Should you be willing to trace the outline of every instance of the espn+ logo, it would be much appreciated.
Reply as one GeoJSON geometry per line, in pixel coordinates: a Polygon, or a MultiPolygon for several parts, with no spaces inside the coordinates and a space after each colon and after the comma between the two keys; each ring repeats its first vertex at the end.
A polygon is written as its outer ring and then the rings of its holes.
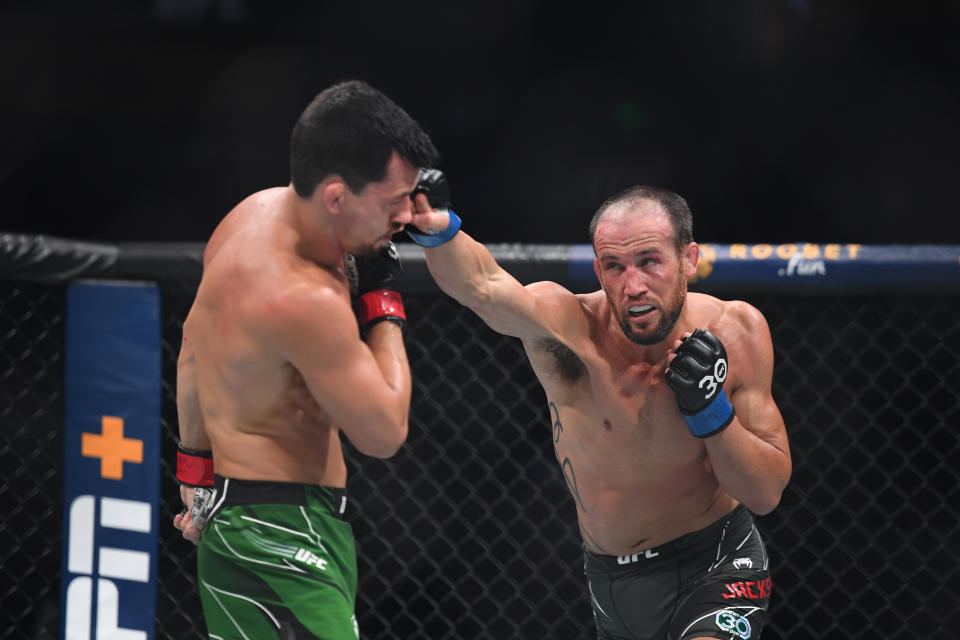
{"type": "Polygon", "coordinates": [[[162,414],[162,353],[159,291],[155,284],[112,281],[76,281],[67,288],[64,371],[63,543],[61,547],[60,599],[60,637],[69,640],[152,640],[156,632],[156,607],[158,539],[157,507],[160,503],[162,414]]]}
{"type": "Polygon", "coordinates": [[[67,452],[76,460],[85,460],[83,467],[89,475],[68,485],[84,487],[72,495],[67,495],[65,557],[64,621],[63,636],[68,640],[147,640],[153,636],[153,613],[144,600],[153,594],[156,540],[153,503],[114,495],[126,492],[139,484],[138,475],[144,472],[143,440],[124,435],[124,419],[113,416],[101,416],[101,434],[84,430],[80,439],[80,452],[67,452]]]}
{"type": "Polygon", "coordinates": [[[96,513],[99,500],[99,523],[101,528],[136,533],[151,533],[152,507],[149,503],[116,498],[81,495],[73,499],[69,507],[68,572],[77,576],[71,578],[66,591],[66,637],[70,640],[88,640],[96,602],[96,628],[94,638],[109,638],[117,640],[146,640],[146,631],[121,628],[119,624],[120,592],[117,581],[149,582],[152,562],[149,552],[96,544],[96,513]]]}

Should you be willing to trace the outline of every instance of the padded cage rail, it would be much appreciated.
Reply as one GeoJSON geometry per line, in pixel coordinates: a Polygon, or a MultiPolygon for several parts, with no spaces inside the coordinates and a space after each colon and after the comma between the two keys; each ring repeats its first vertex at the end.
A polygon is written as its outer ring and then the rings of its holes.
{"type": "MultiPolygon", "coordinates": [[[[796,243],[776,244],[700,244],[701,256],[696,275],[691,281],[691,288],[705,291],[726,289],[755,292],[804,292],[887,293],[895,290],[937,292],[960,291],[960,245],[885,245],[796,243]]],[[[166,291],[193,291],[202,273],[203,243],[127,243],[117,244],[82,242],[46,236],[0,234],[0,278],[37,282],[66,282],[81,278],[157,281],[166,291]]],[[[577,292],[593,289],[597,283],[593,269],[594,254],[589,244],[553,245],[489,244],[489,249],[500,265],[524,283],[539,280],[553,280],[577,292]]],[[[427,270],[422,248],[401,240],[397,245],[404,266],[403,283],[408,292],[439,292],[427,270]]]]}
{"type": "MultiPolygon", "coordinates": [[[[960,626],[960,476],[960,246],[706,245],[695,288],[749,301],[765,314],[772,332],[776,358],[773,393],[784,415],[793,452],[794,474],[778,509],[757,521],[768,542],[774,576],[770,624],[763,638],[953,637],[960,626]]],[[[397,639],[468,638],[569,639],[594,637],[573,505],[553,452],[545,399],[518,341],[495,333],[432,285],[419,249],[403,243],[409,324],[407,344],[414,380],[410,438],[400,452],[389,460],[366,458],[345,445],[349,468],[350,520],[358,540],[360,580],[357,611],[362,637],[397,639]]],[[[175,368],[183,321],[200,277],[202,245],[111,245],[50,238],[0,235],[0,567],[0,639],[57,638],[61,620],[60,587],[63,507],[65,290],[76,279],[126,279],[159,282],[162,296],[162,401],[158,590],[153,638],[206,638],[195,581],[195,550],[169,524],[180,505],[174,473],[176,443],[175,368]]],[[[492,245],[495,257],[522,281],[554,279],[578,292],[595,288],[589,246],[492,245]]]]}

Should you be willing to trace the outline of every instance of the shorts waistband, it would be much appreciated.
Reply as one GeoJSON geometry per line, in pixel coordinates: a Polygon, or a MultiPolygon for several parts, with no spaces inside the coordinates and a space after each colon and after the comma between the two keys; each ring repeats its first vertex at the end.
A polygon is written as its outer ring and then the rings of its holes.
{"type": "Polygon", "coordinates": [[[585,562],[585,571],[589,573],[641,568],[653,565],[660,561],[675,559],[689,552],[702,550],[722,543],[727,536],[741,530],[749,530],[753,525],[753,515],[742,505],[738,505],[730,513],[700,530],[689,533],[657,547],[648,549],[631,555],[619,556],[596,554],[584,548],[585,562]]]}
{"type": "Polygon", "coordinates": [[[308,484],[273,481],[243,480],[214,475],[214,488],[220,492],[223,507],[262,504],[283,504],[310,507],[319,507],[326,510],[331,515],[342,519],[345,515],[347,503],[347,489],[308,484]]]}

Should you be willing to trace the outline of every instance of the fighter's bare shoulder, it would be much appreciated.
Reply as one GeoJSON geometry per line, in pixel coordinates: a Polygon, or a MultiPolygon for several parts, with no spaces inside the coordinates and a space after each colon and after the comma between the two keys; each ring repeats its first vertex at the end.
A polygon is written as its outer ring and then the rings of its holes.
{"type": "Polygon", "coordinates": [[[691,312],[689,316],[696,328],[709,329],[721,339],[728,351],[734,343],[746,342],[750,343],[764,336],[769,337],[769,328],[763,315],[756,307],[742,300],[724,300],[709,295],[697,293],[689,293],[687,302],[691,312]]]}
{"type": "Polygon", "coordinates": [[[593,294],[575,294],[565,287],[555,282],[542,281],[529,284],[526,288],[536,300],[536,312],[543,334],[535,337],[556,339],[565,342],[574,338],[577,334],[588,330],[589,318],[593,315],[595,306],[591,301],[593,294]]]}
{"type": "Polygon", "coordinates": [[[342,274],[336,269],[320,267],[302,260],[290,260],[291,264],[284,270],[284,277],[275,279],[266,286],[261,287],[264,305],[263,310],[266,316],[280,314],[285,316],[312,315],[312,322],[321,323],[328,312],[337,310],[350,311],[350,300],[348,284],[342,274]]]}
{"type": "Polygon", "coordinates": [[[558,311],[572,311],[582,304],[580,300],[582,296],[574,293],[562,285],[551,281],[539,281],[526,285],[527,290],[537,297],[540,304],[558,311]]]}
{"type": "Polygon", "coordinates": [[[750,330],[766,326],[766,321],[762,313],[755,307],[749,303],[741,300],[725,300],[706,294],[690,292],[687,297],[695,318],[707,318],[717,324],[717,328],[723,327],[734,331],[738,327],[750,330]]]}
{"type": "Polygon", "coordinates": [[[736,372],[741,377],[749,371],[760,373],[769,367],[763,366],[733,366],[740,363],[760,365],[766,363],[772,366],[773,349],[769,326],[762,312],[751,304],[741,300],[724,300],[704,294],[690,293],[687,297],[693,312],[692,316],[699,327],[710,330],[722,341],[731,363],[731,376],[736,372]]]}
{"type": "Polygon", "coordinates": [[[576,294],[555,282],[536,282],[526,287],[538,297],[538,310],[543,319],[541,326],[546,328],[539,334],[524,338],[524,345],[530,359],[542,381],[555,378],[563,381],[565,387],[583,379],[586,369],[583,358],[594,352],[595,348],[592,342],[598,325],[603,321],[599,319],[608,307],[604,303],[605,297],[602,290],[585,294],[576,294]]]}
{"type": "Polygon", "coordinates": [[[244,236],[254,236],[257,242],[262,240],[262,225],[264,220],[270,218],[278,211],[280,200],[286,190],[281,187],[273,187],[256,192],[248,196],[235,205],[219,223],[204,247],[203,262],[205,270],[223,247],[246,244],[244,236]]]}
{"type": "Polygon", "coordinates": [[[298,260],[293,260],[284,270],[284,278],[271,278],[269,282],[261,282],[254,299],[251,317],[261,337],[283,355],[290,356],[292,352],[327,345],[342,345],[346,341],[359,341],[358,330],[351,306],[348,285],[336,270],[324,268],[298,260]]]}

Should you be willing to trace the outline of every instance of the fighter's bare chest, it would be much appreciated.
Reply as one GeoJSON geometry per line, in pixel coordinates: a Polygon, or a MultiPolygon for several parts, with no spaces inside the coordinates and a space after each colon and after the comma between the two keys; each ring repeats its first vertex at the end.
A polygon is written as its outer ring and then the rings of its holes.
{"type": "Polygon", "coordinates": [[[664,471],[666,465],[694,464],[701,454],[697,442],[689,437],[672,392],[659,375],[650,376],[634,370],[627,372],[594,373],[584,381],[584,388],[573,394],[556,393],[556,401],[548,395],[554,450],[575,496],[584,501],[596,491],[603,488],[623,490],[629,487],[645,486],[664,471]]]}
{"type": "MultiPolygon", "coordinates": [[[[678,411],[674,394],[666,384],[663,374],[664,365],[641,363],[619,363],[614,359],[578,360],[578,376],[556,376],[560,370],[542,372],[541,379],[548,375],[545,386],[547,391],[556,444],[560,446],[585,446],[590,449],[629,450],[635,455],[637,447],[643,449],[660,448],[677,439],[672,437],[682,425],[682,419],[678,411]],[[560,443],[560,431],[566,435],[565,442],[560,443]]],[[[567,362],[566,370],[572,368],[567,362]]]]}
{"type": "MultiPolygon", "coordinates": [[[[647,366],[632,366],[623,368],[597,367],[591,368],[588,382],[589,392],[582,395],[580,402],[584,415],[593,415],[605,434],[616,443],[625,441],[650,443],[658,438],[658,434],[678,417],[674,395],[665,382],[661,371],[647,366]]],[[[583,426],[587,430],[593,426],[588,420],[583,426]]]]}

